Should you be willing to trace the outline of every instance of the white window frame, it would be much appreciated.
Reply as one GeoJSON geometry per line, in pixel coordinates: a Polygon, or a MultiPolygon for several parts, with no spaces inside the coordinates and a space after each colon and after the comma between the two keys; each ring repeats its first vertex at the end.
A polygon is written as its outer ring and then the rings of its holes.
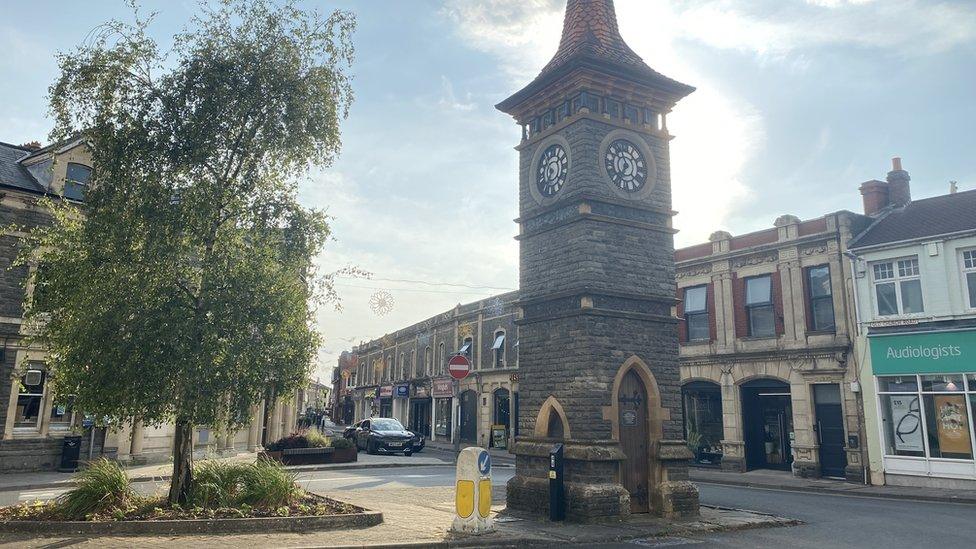
{"type": "Polygon", "coordinates": [[[976,381],[969,379],[973,374],[956,372],[940,374],[940,373],[885,374],[874,376],[876,408],[879,420],[877,426],[882,446],[881,451],[885,471],[895,474],[976,480],[976,425],[973,425],[973,414],[976,410],[970,395],[976,392],[976,381]],[[935,457],[931,456],[929,435],[927,422],[928,418],[924,400],[925,395],[940,395],[938,394],[962,395],[966,404],[973,457],[969,459],[935,457]],[[884,413],[882,402],[884,397],[890,395],[910,395],[918,397],[924,456],[912,456],[888,454],[884,422],[880,420],[884,413]],[[937,376],[939,375],[951,376],[960,374],[963,378],[963,386],[956,391],[925,391],[922,387],[922,376],[937,376]],[[915,378],[916,391],[882,391],[880,381],[881,377],[896,377],[915,378]]]}
{"type": "Polygon", "coordinates": [[[976,305],[970,301],[970,292],[968,275],[971,273],[976,274],[976,248],[961,249],[959,259],[964,292],[964,298],[966,302],[966,308],[971,310],[976,309],[976,305]]]}
{"type": "Polygon", "coordinates": [[[917,255],[901,257],[870,262],[870,270],[872,293],[872,300],[874,304],[874,313],[876,317],[899,317],[925,314],[925,306],[924,286],[921,281],[921,265],[917,255]],[[921,294],[921,311],[908,313],[904,312],[904,305],[902,295],[902,282],[918,280],[921,294]],[[880,301],[877,294],[878,286],[883,284],[893,284],[895,291],[897,312],[893,314],[880,314],[880,301]],[[901,263],[906,261],[915,261],[916,274],[910,275],[903,275],[901,263]],[[878,267],[882,265],[890,265],[892,274],[890,278],[878,279],[878,267]]]}

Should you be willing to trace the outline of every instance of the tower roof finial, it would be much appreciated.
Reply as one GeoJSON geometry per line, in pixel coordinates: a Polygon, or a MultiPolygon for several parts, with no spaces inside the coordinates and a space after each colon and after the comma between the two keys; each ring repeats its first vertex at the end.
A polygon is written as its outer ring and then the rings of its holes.
{"type": "Polygon", "coordinates": [[[694,88],[666,77],[650,68],[625,42],[620,34],[613,0],[567,0],[562,36],[556,53],[535,79],[523,89],[497,105],[500,110],[515,115],[520,105],[562,78],[580,69],[599,73],[649,89],[655,89],[654,95],[670,105],[692,92],[694,88]]]}
{"type": "Polygon", "coordinates": [[[552,59],[542,70],[541,75],[556,69],[574,57],[583,55],[612,62],[635,66],[646,67],[643,61],[625,42],[620,34],[617,21],[613,0],[568,0],[564,20],[563,31],[558,50],[552,59]]]}

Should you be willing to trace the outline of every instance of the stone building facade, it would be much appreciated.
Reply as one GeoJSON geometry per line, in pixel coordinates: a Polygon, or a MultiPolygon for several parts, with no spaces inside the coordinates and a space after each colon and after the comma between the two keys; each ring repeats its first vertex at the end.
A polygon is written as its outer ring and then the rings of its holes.
{"type": "MultiPolygon", "coordinates": [[[[101,455],[127,462],[140,463],[168,460],[172,453],[174,427],[170,425],[144,425],[140,420],[106,429],[95,426],[94,438],[84,424],[84,413],[73,406],[70,396],[56,396],[47,382],[46,348],[28,345],[24,328],[24,300],[32,295],[33,289],[26,284],[32,267],[11,267],[19,250],[21,233],[7,229],[14,225],[28,229],[51,221],[43,206],[43,199],[67,200],[82,207],[92,163],[90,151],[82,140],[72,140],[41,148],[37,145],[19,146],[0,143],[0,224],[5,231],[0,237],[0,420],[0,472],[52,469],[59,465],[64,436],[75,433],[82,434],[82,456],[101,455]]],[[[194,433],[194,447],[196,455],[231,454],[239,450],[256,451],[262,444],[294,431],[297,421],[295,406],[300,394],[278,399],[274,406],[256,405],[251,425],[237,433],[222,433],[201,425],[194,433]]]]}
{"type": "Polygon", "coordinates": [[[517,294],[513,292],[456,307],[433,317],[375,340],[362,343],[339,360],[336,409],[345,414],[345,397],[351,397],[354,422],[376,416],[397,418],[405,425],[435,442],[452,442],[456,436],[463,442],[484,446],[507,447],[517,428],[513,420],[517,415],[519,398],[518,365],[518,328],[515,323],[515,302],[517,294]],[[454,354],[463,354],[471,360],[472,371],[455,392],[447,371],[447,363],[454,354]]]}
{"type": "Polygon", "coordinates": [[[770,229],[733,237],[728,232],[714,232],[709,242],[676,251],[681,345],[681,377],[686,433],[696,451],[696,461],[734,471],[767,468],[790,470],[802,477],[832,477],[860,481],[864,479],[865,449],[857,370],[850,350],[857,327],[851,300],[852,275],[845,255],[847,242],[871,222],[869,217],[844,211],[805,221],[790,215],[781,216],[770,229]]]}

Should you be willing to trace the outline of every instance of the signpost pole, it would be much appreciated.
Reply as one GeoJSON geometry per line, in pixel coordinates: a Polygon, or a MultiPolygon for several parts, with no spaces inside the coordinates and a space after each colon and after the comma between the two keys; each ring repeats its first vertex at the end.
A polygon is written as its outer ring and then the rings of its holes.
{"type": "Polygon", "coordinates": [[[456,464],[460,454],[460,441],[461,407],[459,387],[459,380],[455,379],[453,381],[453,391],[456,402],[454,408],[456,419],[452,430],[453,444],[453,451],[456,464]]]}

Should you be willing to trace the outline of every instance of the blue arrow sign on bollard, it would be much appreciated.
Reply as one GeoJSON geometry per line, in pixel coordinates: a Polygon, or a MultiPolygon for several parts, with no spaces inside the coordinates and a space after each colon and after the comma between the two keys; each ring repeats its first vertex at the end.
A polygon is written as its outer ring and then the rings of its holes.
{"type": "Polygon", "coordinates": [[[486,476],[489,474],[491,467],[491,461],[490,454],[485,450],[479,457],[478,464],[480,473],[486,476]]]}

